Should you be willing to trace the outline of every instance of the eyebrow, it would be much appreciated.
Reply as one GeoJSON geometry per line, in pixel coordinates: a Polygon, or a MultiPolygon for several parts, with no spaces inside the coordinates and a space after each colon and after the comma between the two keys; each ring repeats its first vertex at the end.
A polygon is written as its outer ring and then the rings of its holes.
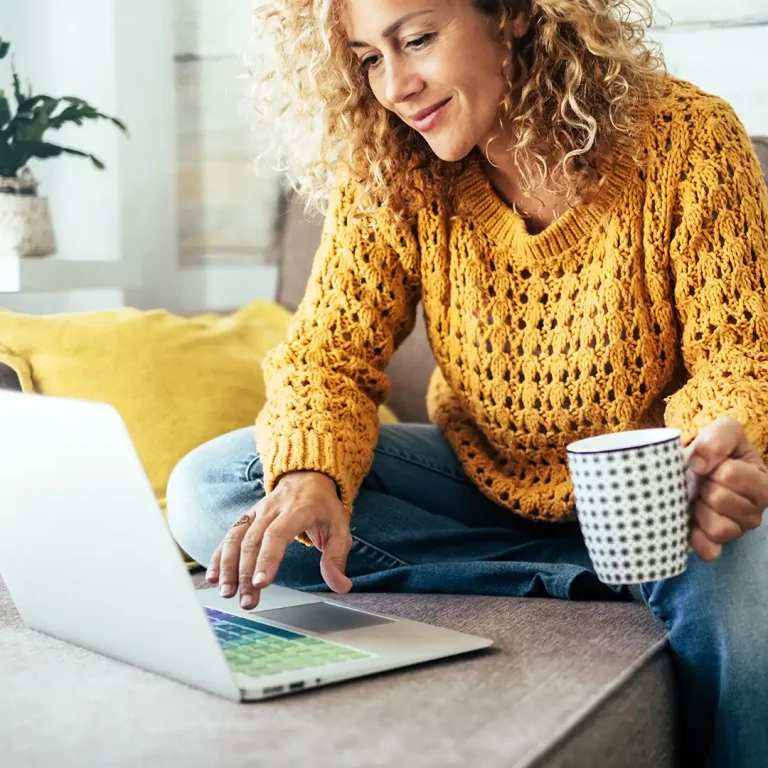
{"type": "MultiPolygon", "coordinates": [[[[390,38],[407,22],[413,18],[425,14],[435,12],[431,9],[420,10],[405,15],[390,25],[382,32],[382,36],[386,38],[390,38]]],[[[359,48],[370,47],[369,44],[359,41],[350,41],[348,45],[351,48],[359,48]]]]}

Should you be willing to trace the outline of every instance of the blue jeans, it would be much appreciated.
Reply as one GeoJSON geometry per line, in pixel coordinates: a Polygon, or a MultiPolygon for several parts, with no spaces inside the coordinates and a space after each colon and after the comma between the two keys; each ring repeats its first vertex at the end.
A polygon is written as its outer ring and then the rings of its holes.
{"type": "MultiPolygon", "coordinates": [[[[482,495],[464,473],[452,449],[435,426],[418,424],[382,424],[373,464],[356,500],[351,524],[353,543],[346,568],[355,591],[432,592],[574,599],[642,600],[667,629],[679,679],[688,763],[716,768],[755,768],[768,765],[768,524],[725,546],[719,560],[707,564],[691,553],[685,574],[632,588],[605,585],[596,578],[578,523],[553,524],[531,521],[501,508],[482,495]]],[[[262,467],[254,439],[251,427],[218,437],[193,451],[176,467],[168,484],[168,524],[180,546],[199,563],[206,564],[233,522],[263,496],[262,467]]],[[[277,583],[297,589],[327,591],[319,572],[320,552],[293,541],[280,568],[277,583]]]]}

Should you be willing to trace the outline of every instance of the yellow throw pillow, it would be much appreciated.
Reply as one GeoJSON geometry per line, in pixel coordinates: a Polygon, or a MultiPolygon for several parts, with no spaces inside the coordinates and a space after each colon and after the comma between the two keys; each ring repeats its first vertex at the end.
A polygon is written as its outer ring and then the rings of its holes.
{"type": "MultiPolygon", "coordinates": [[[[117,409],[125,421],[164,513],[167,481],[173,468],[187,453],[208,440],[232,430],[252,425],[265,401],[265,389],[260,365],[265,354],[285,338],[290,312],[272,302],[254,301],[231,315],[206,314],[184,318],[162,310],[142,311],[133,308],[34,317],[0,309],[0,361],[14,369],[24,391],[107,402],[117,409]]],[[[383,407],[380,412],[381,422],[397,421],[390,411],[383,407]]]]}

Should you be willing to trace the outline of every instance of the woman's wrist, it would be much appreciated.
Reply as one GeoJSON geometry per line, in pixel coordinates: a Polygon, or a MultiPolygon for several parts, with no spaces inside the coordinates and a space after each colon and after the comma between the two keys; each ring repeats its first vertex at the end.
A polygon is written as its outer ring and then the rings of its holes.
{"type": "Polygon", "coordinates": [[[329,488],[340,497],[336,481],[331,477],[325,473],[315,470],[295,470],[284,473],[275,484],[275,488],[282,484],[285,485],[297,482],[311,482],[318,483],[321,487],[327,484],[329,488]]]}

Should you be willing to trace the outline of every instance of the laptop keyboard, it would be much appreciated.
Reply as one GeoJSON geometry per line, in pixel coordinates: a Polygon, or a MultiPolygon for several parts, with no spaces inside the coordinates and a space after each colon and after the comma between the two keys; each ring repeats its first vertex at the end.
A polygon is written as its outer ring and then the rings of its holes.
{"type": "Polygon", "coordinates": [[[254,676],[266,676],[320,667],[328,664],[369,658],[374,655],[350,647],[294,632],[206,607],[206,613],[231,668],[238,673],[254,676]]]}

